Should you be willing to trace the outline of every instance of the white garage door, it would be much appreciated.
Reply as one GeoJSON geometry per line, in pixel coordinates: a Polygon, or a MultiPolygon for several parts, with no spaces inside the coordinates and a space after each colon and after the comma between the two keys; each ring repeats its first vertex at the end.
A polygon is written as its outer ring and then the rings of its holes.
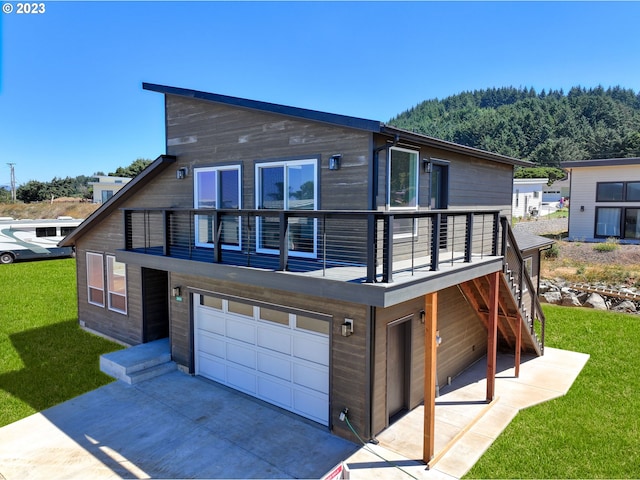
{"type": "Polygon", "coordinates": [[[198,374],[328,426],[329,395],[329,323],[327,319],[285,312],[281,310],[252,305],[207,295],[194,295],[195,329],[195,369],[198,374]]]}

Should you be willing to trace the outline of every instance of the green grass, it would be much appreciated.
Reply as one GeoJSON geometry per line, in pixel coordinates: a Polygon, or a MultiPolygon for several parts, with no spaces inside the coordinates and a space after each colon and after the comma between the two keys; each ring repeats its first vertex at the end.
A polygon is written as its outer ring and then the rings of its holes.
{"type": "Polygon", "coordinates": [[[114,379],[99,371],[99,356],[103,353],[119,349],[119,345],[84,331],[78,326],[75,275],[75,259],[63,259],[18,263],[0,266],[0,372],[0,427],[109,383],[114,379]]]}
{"type": "Polygon", "coordinates": [[[630,315],[545,305],[544,309],[547,318],[546,345],[590,354],[590,359],[566,396],[522,411],[499,437],[465,478],[639,478],[640,472],[640,317],[630,315]]]}

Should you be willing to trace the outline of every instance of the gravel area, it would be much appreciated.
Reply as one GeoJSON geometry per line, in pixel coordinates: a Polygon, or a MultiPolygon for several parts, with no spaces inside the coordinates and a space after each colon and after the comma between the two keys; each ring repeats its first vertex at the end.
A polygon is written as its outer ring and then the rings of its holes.
{"type": "Polygon", "coordinates": [[[568,218],[557,218],[549,219],[539,218],[535,220],[525,221],[518,222],[514,227],[514,231],[525,232],[531,234],[537,235],[554,234],[566,232],[568,231],[568,218]]]}

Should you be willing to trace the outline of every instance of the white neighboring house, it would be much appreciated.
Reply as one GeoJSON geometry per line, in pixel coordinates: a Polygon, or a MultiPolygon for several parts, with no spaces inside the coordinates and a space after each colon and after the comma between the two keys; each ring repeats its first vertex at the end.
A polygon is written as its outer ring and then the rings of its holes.
{"type": "Polygon", "coordinates": [[[569,226],[568,235],[570,241],[600,242],[610,238],[617,238],[623,243],[640,243],[640,158],[615,158],[565,162],[560,166],[569,172],[570,178],[571,199],[569,207],[569,226]]]}
{"type": "Polygon", "coordinates": [[[555,181],[552,185],[549,186],[545,184],[543,187],[542,200],[543,203],[556,204],[560,203],[560,202],[563,197],[566,201],[570,196],[570,182],[568,178],[563,179],[555,181]]]}
{"type": "Polygon", "coordinates": [[[533,178],[529,179],[514,179],[513,188],[512,215],[515,219],[529,216],[536,216],[540,213],[542,202],[542,197],[543,187],[548,183],[548,178],[533,178]]]}
{"type": "Polygon", "coordinates": [[[113,195],[133,179],[128,177],[104,176],[96,176],[96,181],[88,184],[93,186],[93,203],[103,203],[110,199],[113,195]]]}

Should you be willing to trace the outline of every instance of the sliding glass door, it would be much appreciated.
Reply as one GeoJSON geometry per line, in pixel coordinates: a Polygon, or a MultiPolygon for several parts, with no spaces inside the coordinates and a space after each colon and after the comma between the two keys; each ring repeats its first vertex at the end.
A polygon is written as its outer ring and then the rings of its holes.
{"type": "MultiPolygon", "coordinates": [[[[289,161],[256,164],[256,190],[257,208],[268,210],[317,210],[317,161],[314,159],[289,161]]],[[[306,217],[291,217],[289,221],[289,233],[286,243],[291,254],[299,256],[315,257],[317,245],[316,238],[317,223],[314,219],[306,217]]],[[[278,253],[280,243],[280,225],[278,217],[261,217],[258,222],[257,243],[257,250],[264,253],[278,253]]]]}

